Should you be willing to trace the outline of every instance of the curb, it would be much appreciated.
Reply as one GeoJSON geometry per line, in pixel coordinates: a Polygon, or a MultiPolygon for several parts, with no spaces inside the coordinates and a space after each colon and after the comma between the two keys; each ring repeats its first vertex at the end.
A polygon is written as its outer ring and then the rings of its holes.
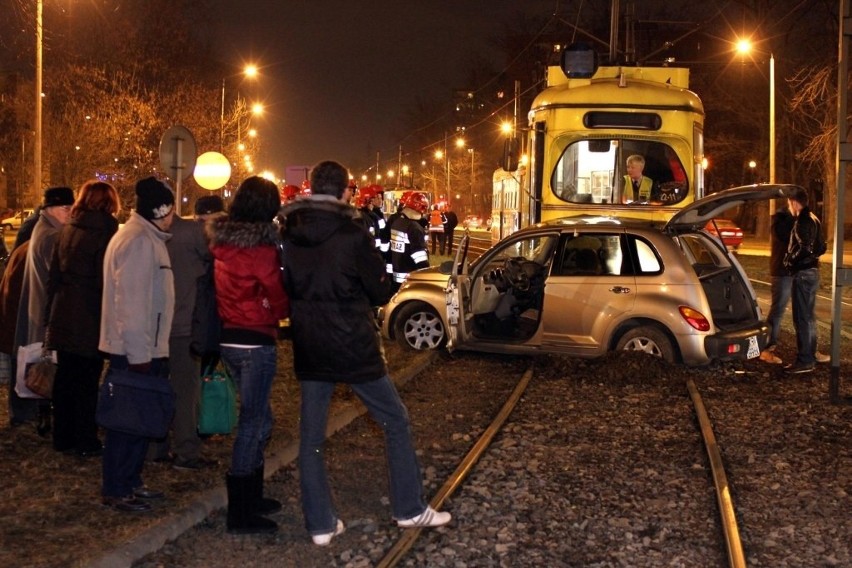
{"type": "MultiPolygon", "coordinates": [[[[163,547],[168,541],[173,540],[202,521],[215,511],[226,508],[227,504],[227,493],[224,486],[202,492],[197,500],[174,514],[162,519],[120,547],[112,549],[90,563],[92,568],[119,568],[130,567],[133,563],[163,547]]],[[[265,477],[270,477],[283,467],[295,461],[298,456],[299,440],[297,436],[281,448],[273,448],[267,453],[271,454],[265,461],[265,477]]],[[[326,436],[329,437],[368,411],[362,404],[358,403],[350,405],[329,417],[326,436]]],[[[397,386],[402,386],[432,363],[435,357],[435,352],[428,352],[397,373],[399,378],[394,381],[397,386]]]]}

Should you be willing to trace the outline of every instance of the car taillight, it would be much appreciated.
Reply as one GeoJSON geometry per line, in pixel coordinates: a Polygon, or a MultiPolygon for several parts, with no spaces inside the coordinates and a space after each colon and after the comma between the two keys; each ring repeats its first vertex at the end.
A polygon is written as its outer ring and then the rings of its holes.
{"type": "Polygon", "coordinates": [[[699,331],[710,331],[710,324],[706,317],[700,312],[692,308],[685,306],[679,306],[679,312],[689,325],[699,331]]]}

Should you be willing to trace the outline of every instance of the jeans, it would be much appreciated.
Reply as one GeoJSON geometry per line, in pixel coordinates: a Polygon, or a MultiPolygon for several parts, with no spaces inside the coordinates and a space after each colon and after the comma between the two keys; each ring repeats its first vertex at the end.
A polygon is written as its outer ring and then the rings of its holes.
{"type": "MultiPolygon", "coordinates": [[[[102,495],[106,497],[126,497],[132,494],[133,490],[143,486],[141,475],[149,442],[148,438],[107,429],[105,433],[105,438],[103,452],[103,472],[102,495]]],[[[168,358],[160,358],[151,360],[150,375],[167,377],[169,373],[168,358]]],[[[109,364],[111,368],[122,369],[128,369],[128,361],[126,356],[118,355],[111,355],[109,364]]]]}
{"type": "MultiPolygon", "coordinates": [[[[384,432],[389,473],[392,511],[395,519],[407,519],[421,514],[426,508],[422,498],[422,481],[420,469],[412,442],[408,413],[388,375],[373,381],[349,385],[364,404],[384,432]]],[[[299,462],[303,512],[305,517],[307,531],[312,535],[335,531],[337,517],[332,501],[324,460],[323,447],[326,431],[329,403],[336,383],[316,381],[301,381],[301,410],[299,462]]],[[[357,471],[348,473],[357,476],[357,471]]]]}
{"type": "Polygon", "coordinates": [[[780,329],[781,321],[791,298],[793,280],[793,276],[773,276],[771,279],[771,304],[767,320],[767,322],[771,327],[769,339],[767,347],[776,346],[780,329]]]}
{"type": "Polygon", "coordinates": [[[813,364],[815,360],[816,345],[817,341],[815,311],[815,303],[819,282],[819,273],[817,267],[796,272],[793,276],[792,295],[793,320],[796,333],[798,351],[796,360],[796,364],[813,364]]]}
{"type": "Polygon", "coordinates": [[[269,399],[272,383],[276,373],[277,348],[273,345],[248,348],[222,346],[221,357],[233,379],[239,393],[240,405],[238,422],[231,463],[230,475],[237,477],[248,476],[263,464],[263,452],[271,437],[273,420],[269,399]]]}

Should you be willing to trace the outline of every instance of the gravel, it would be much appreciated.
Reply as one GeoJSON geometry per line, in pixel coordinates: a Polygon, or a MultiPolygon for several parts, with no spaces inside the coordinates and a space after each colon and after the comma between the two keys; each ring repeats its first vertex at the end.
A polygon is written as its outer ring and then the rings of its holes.
{"type": "MultiPolygon", "coordinates": [[[[618,354],[591,361],[552,357],[536,358],[534,377],[514,413],[462,485],[441,506],[455,515],[450,526],[425,531],[401,564],[407,566],[588,566],[597,567],[722,566],[726,561],[708,465],[685,384],[692,377],[702,394],[722,450],[749,566],[775,567],[852,566],[852,406],[828,403],[829,365],[820,365],[814,374],[787,378],[779,367],[757,361],[689,369],[634,354],[618,354]]],[[[144,538],[156,523],[165,523],[207,491],[220,489],[231,445],[228,439],[207,441],[205,452],[222,460],[218,469],[195,474],[178,473],[170,468],[146,466],[146,481],[171,496],[150,515],[131,516],[105,511],[96,505],[100,463],[55,455],[39,437],[14,429],[5,441],[0,506],[3,548],[0,554],[2,565],[53,566],[89,565],[94,559],[131,538],[144,538]]],[[[303,527],[296,463],[288,460],[266,483],[267,494],[284,502],[284,509],[271,517],[280,524],[275,535],[235,537],[225,533],[224,512],[217,509],[189,531],[134,563],[137,567],[244,566],[374,566],[403,533],[391,520],[381,431],[365,416],[335,434],[327,443],[327,461],[339,513],[348,528],[325,549],[313,546],[303,527]]],[[[438,354],[427,371],[399,387],[410,414],[428,498],[432,498],[491,421],[532,359],[471,353],[438,354]]],[[[285,349],[273,403],[277,418],[275,460],[293,441],[297,420],[298,390],[287,367],[285,349]]],[[[334,396],[336,412],[359,406],[344,387],[334,396]]],[[[415,358],[388,345],[388,355],[398,369],[415,358]]],[[[793,339],[786,331],[781,337],[780,356],[789,361],[793,339]]]]}
{"type": "MultiPolygon", "coordinates": [[[[693,377],[704,397],[724,456],[749,566],[852,566],[850,503],[852,488],[852,407],[827,403],[828,366],[809,376],[789,378],[777,367],[758,362],[688,369],[629,354],[588,361],[551,357],[537,358],[535,377],[506,426],[460,488],[442,506],[455,515],[450,526],[424,532],[401,566],[571,566],[600,567],[719,566],[727,564],[708,464],[684,380],[693,377]]],[[[281,469],[268,486],[272,495],[285,501],[284,511],[274,517],[282,527],[273,537],[232,538],[224,535],[221,515],[136,564],[140,567],[229,565],[328,566],[363,567],[375,565],[402,534],[390,520],[380,431],[367,419],[360,419],[329,441],[327,455],[339,512],[348,530],[325,549],[312,546],[302,526],[298,497],[298,472],[293,463],[281,469]]],[[[412,418],[429,497],[434,495],[501,406],[530,360],[479,354],[444,355],[423,375],[401,388],[412,418]]]]}

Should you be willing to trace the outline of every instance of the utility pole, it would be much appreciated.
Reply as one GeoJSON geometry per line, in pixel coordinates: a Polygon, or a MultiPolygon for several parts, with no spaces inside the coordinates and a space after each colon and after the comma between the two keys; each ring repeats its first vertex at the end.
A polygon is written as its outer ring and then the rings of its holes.
{"type": "Polygon", "coordinates": [[[37,0],[36,29],[36,38],[37,42],[36,51],[36,74],[35,97],[35,129],[33,187],[32,191],[33,201],[29,204],[34,204],[41,191],[42,181],[42,93],[43,46],[43,0],[37,0]]]}

